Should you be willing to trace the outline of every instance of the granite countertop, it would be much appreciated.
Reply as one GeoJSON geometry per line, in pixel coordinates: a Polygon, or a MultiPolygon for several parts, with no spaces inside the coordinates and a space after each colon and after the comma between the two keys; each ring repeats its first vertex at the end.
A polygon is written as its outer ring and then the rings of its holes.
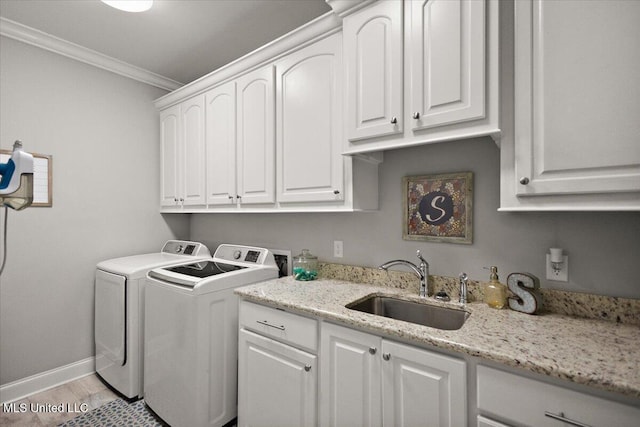
{"type": "MultiPolygon", "coordinates": [[[[598,320],[583,319],[557,314],[528,315],[507,309],[495,310],[482,303],[467,303],[463,309],[471,314],[461,329],[452,331],[441,330],[347,309],[346,304],[373,294],[390,295],[412,300],[420,299],[415,293],[407,290],[328,279],[301,283],[289,276],[236,289],[237,294],[245,299],[336,322],[418,344],[424,344],[493,361],[635,398],[640,398],[640,327],[598,320]]],[[[428,303],[460,308],[460,304],[439,302],[430,298],[428,303]]]]}

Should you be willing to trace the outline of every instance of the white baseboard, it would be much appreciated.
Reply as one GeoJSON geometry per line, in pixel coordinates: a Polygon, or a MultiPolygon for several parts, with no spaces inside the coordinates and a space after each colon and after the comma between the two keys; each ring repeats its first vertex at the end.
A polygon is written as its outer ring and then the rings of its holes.
{"type": "Polygon", "coordinates": [[[28,377],[0,386],[0,403],[7,403],[18,400],[35,393],[41,392],[65,383],[91,374],[95,372],[95,357],[90,357],[85,359],[57,368],[28,377]]]}

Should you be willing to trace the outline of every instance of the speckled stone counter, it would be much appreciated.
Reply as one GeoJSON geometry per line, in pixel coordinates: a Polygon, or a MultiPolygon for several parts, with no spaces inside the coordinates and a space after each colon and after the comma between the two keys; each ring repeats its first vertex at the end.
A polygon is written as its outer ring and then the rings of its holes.
{"type": "MultiPolygon", "coordinates": [[[[311,282],[297,282],[290,276],[237,289],[236,293],[245,299],[332,321],[418,344],[424,344],[457,352],[559,378],[640,399],[640,329],[637,325],[579,318],[546,312],[538,315],[528,315],[509,310],[495,310],[482,303],[467,303],[463,309],[471,314],[461,329],[453,331],[441,330],[347,309],[345,305],[373,294],[390,295],[411,300],[421,300],[413,289],[363,284],[332,279],[324,279],[311,282]]],[[[460,308],[458,303],[443,303],[429,299],[428,303],[460,308]]]]}

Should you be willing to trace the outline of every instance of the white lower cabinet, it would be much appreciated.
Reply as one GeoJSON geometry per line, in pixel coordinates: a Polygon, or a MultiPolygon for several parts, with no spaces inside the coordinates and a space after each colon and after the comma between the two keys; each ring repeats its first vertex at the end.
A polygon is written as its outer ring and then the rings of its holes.
{"type": "Polygon", "coordinates": [[[540,427],[583,426],[629,427],[637,426],[640,419],[640,407],[627,405],[565,388],[485,366],[477,366],[478,426],[497,426],[510,425],[540,427]],[[503,424],[493,420],[500,420],[503,424]]]}
{"type": "Polygon", "coordinates": [[[240,331],[239,336],[238,397],[238,427],[279,426],[317,426],[317,394],[318,364],[316,355],[297,347],[308,348],[317,346],[317,321],[274,309],[242,301],[240,305],[239,314],[240,331]]]}
{"type": "Polygon", "coordinates": [[[336,325],[323,323],[321,329],[320,378],[321,387],[320,400],[320,424],[324,426],[446,426],[453,427],[466,425],[467,414],[466,397],[466,363],[462,360],[380,338],[376,336],[336,325]]]}
{"type": "Polygon", "coordinates": [[[381,367],[382,361],[380,355],[381,338],[376,336],[332,324],[324,323],[321,328],[320,373],[321,377],[320,422],[321,426],[382,426],[381,387],[381,367]]]}
{"type": "Polygon", "coordinates": [[[239,407],[238,426],[314,426],[316,422],[316,366],[317,356],[297,349],[293,347],[245,330],[241,330],[239,341],[239,407]]]}

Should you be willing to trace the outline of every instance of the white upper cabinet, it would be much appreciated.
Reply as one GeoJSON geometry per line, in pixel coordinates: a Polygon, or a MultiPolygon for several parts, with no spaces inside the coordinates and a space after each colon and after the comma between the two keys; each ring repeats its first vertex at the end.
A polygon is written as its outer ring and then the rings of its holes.
{"type": "Polygon", "coordinates": [[[344,154],[356,154],[451,140],[489,135],[497,139],[500,135],[499,114],[499,3],[492,0],[413,0],[409,1],[378,1],[344,18],[345,56],[348,88],[347,95],[347,124],[348,138],[344,154]]]}
{"type": "Polygon", "coordinates": [[[204,127],[205,108],[203,96],[198,96],[186,101],[181,105],[183,142],[182,147],[182,170],[183,184],[182,189],[184,196],[184,205],[202,205],[205,201],[205,150],[204,127]]]}
{"type": "Polygon", "coordinates": [[[410,68],[410,95],[411,107],[407,114],[407,121],[413,130],[423,129],[484,118],[485,114],[485,47],[486,43],[485,18],[485,2],[478,0],[423,0],[408,2],[409,24],[408,32],[410,41],[408,49],[410,68]]]}
{"type": "Polygon", "coordinates": [[[640,37],[640,2],[619,0],[605,2],[587,1],[515,1],[514,112],[514,136],[505,139],[502,155],[502,194],[501,209],[506,210],[640,210],[640,59],[638,44],[640,37]]]}
{"type": "Polygon", "coordinates": [[[342,70],[342,35],[337,33],[288,55],[276,64],[276,94],[277,196],[278,202],[309,202],[340,201],[344,200],[344,160],[342,154],[342,104],[343,100],[341,88],[342,70]]]}
{"type": "Polygon", "coordinates": [[[275,199],[275,185],[274,94],[273,67],[269,66],[242,76],[236,80],[210,90],[206,95],[207,199],[207,205],[228,207],[240,204],[263,203],[273,203],[275,199]]]}
{"type": "Polygon", "coordinates": [[[161,170],[161,206],[177,206],[179,203],[178,186],[178,177],[179,153],[178,149],[180,137],[180,106],[178,105],[162,111],[160,114],[161,170]]]}
{"type": "Polygon", "coordinates": [[[197,96],[162,112],[160,119],[161,127],[161,160],[162,164],[161,191],[161,206],[182,206],[205,205],[205,189],[204,100],[204,96],[197,96]]]}
{"type": "Polygon", "coordinates": [[[239,202],[243,204],[250,203],[273,203],[275,199],[275,159],[274,112],[274,71],[271,65],[247,74],[237,79],[237,121],[238,125],[237,144],[237,158],[238,164],[237,180],[239,202]]]}
{"type": "Polygon", "coordinates": [[[206,202],[210,205],[229,205],[234,203],[236,195],[236,83],[230,82],[206,92],[206,129],[207,195],[206,202]]]}
{"type": "Polygon", "coordinates": [[[358,13],[344,17],[343,33],[346,56],[347,112],[346,116],[348,139],[353,140],[391,134],[402,133],[403,127],[403,66],[403,27],[402,23],[403,1],[380,1],[358,13]]]}

